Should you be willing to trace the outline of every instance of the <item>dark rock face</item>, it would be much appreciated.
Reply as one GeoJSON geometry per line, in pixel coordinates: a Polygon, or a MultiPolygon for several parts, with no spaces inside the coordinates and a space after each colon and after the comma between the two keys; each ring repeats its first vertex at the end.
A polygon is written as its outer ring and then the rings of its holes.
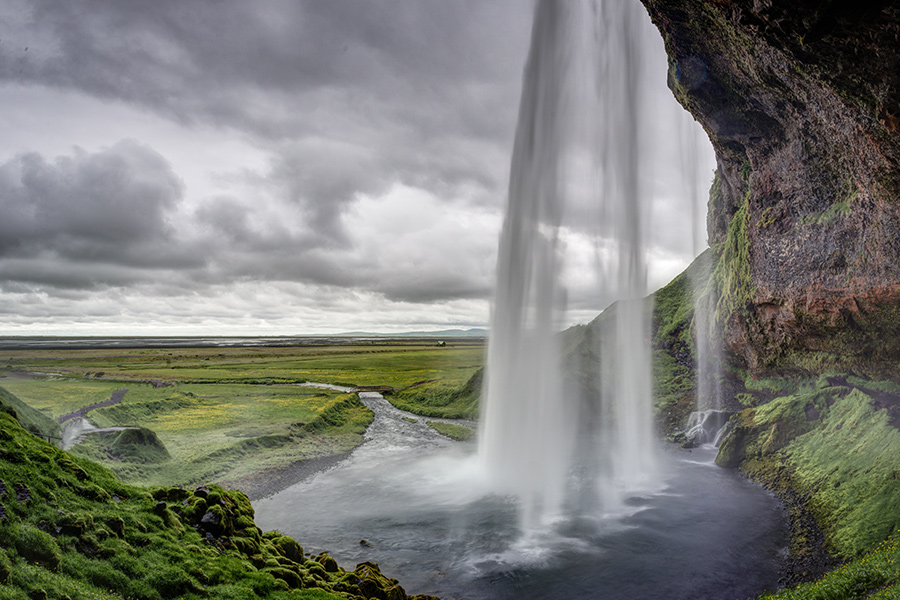
{"type": "Polygon", "coordinates": [[[870,376],[897,376],[900,345],[900,1],[871,2],[795,0],[642,0],[663,36],[670,59],[669,85],[678,100],[699,120],[709,134],[717,154],[717,176],[711,192],[708,225],[710,241],[719,254],[720,317],[725,323],[725,340],[730,351],[753,372],[851,370],[870,376]]]}

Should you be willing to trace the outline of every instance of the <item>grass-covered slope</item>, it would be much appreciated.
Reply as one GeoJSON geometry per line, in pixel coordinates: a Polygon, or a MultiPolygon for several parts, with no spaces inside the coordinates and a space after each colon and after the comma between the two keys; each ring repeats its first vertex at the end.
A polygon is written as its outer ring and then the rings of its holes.
{"type": "Polygon", "coordinates": [[[2,384],[16,390],[16,397],[0,386],[0,402],[5,398],[24,422],[35,431],[52,430],[59,436],[59,426],[43,412],[61,416],[123,392],[120,403],[89,411],[88,416],[97,427],[131,427],[124,431],[89,434],[70,451],[111,468],[123,481],[151,485],[196,485],[209,482],[235,485],[262,472],[287,468],[300,460],[342,455],[357,446],[373,416],[354,395],[291,385],[202,384],[156,387],[148,383],[128,383],[127,389],[119,382],[73,378],[20,377],[3,379],[2,384]],[[40,411],[29,408],[28,403],[41,407],[40,411]]]}
{"type": "Polygon", "coordinates": [[[114,599],[159,600],[170,598],[288,599],[408,598],[396,581],[386,578],[373,563],[364,563],[348,573],[326,554],[311,556],[293,539],[275,532],[264,533],[253,523],[253,509],[244,493],[211,486],[190,491],[178,488],[141,488],[123,484],[106,468],[57,449],[28,432],[10,414],[0,413],[0,598],[20,600],[39,599],[79,600],[114,599]]]}
{"type": "Polygon", "coordinates": [[[264,470],[283,468],[300,460],[346,453],[362,442],[363,434],[374,417],[355,394],[322,393],[294,386],[202,386],[214,391],[215,396],[203,396],[198,393],[168,390],[168,399],[129,401],[127,394],[122,404],[90,412],[92,420],[103,427],[139,425],[152,429],[170,459],[165,459],[158,444],[137,444],[145,439],[121,440],[125,433],[115,436],[89,436],[84,443],[74,447],[73,452],[104,463],[125,481],[161,485],[194,485],[204,482],[236,481],[264,470]],[[127,452],[125,440],[133,442],[127,452]]]}
{"type": "Polygon", "coordinates": [[[4,412],[11,415],[21,423],[23,427],[34,433],[38,433],[48,436],[60,437],[60,426],[52,419],[46,415],[30,406],[5,389],[0,386],[0,411],[4,412]]]}
{"type": "Polygon", "coordinates": [[[824,532],[826,545],[833,554],[844,559],[857,556],[888,537],[900,527],[900,422],[900,386],[887,382],[878,383],[836,376],[822,377],[793,394],[780,397],[760,407],[744,410],[733,419],[734,430],[721,446],[717,461],[722,466],[739,466],[750,476],[774,486],[787,486],[802,497],[824,532]]]}
{"type": "Polygon", "coordinates": [[[879,600],[894,600],[900,597],[900,529],[888,539],[880,543],[864,555],[833,570],[819,579],[782,591],[761,596],[759,600],[852,600],[856,599],[879,600]]]}
{"type": "Polygon", "coordinates": [[[459,380],[436,380],[409,387],[387,395],[387,399],[397,408],[425,416],[444,418],[477,419],[479,412],[479,403],[483,382],[484,368],[480,368],[460,386],[459,380]]]}

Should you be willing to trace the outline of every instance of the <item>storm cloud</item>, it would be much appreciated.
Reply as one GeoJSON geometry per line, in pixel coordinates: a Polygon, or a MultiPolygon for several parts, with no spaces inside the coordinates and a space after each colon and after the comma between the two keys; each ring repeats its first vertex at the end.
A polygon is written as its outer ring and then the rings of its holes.
{"type": "MultiPolygon", "coordinates": [[[[0,148],[0,334],[61,333],[307,333],[485,326],[532,10],[532,5],[518,0],[462,0],[196,1],[135,2],[12,0],[0,6],[0,124],[5,132],[0,148]]],[[[684,265],[691,253],[672,230],[688,226],[681,210],[666,207],[674,216],[656,251],[671,261],[662,278],[684,265]]],[[[586,313],[602,309],[581,298],[586,313]]]]}

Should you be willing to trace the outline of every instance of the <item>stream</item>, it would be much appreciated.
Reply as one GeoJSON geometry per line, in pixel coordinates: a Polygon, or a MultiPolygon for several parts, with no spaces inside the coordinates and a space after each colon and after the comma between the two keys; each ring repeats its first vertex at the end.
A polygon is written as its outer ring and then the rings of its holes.
{"type": "Polygon", "coordinates": [[[363,443],[344,462],[254,504],[257,524],[265,530],[276,529],[297,538],[308,552],[327,551],[348,569],[365,560],[377,562],[388,577],[397,577],[408,593],[483,600],[583,598],[645,600],[745,598],[776,587],[787,544],[787,532],[780,503],[770,494],[732,471],[714,466],[715,447],[686,450],[670,445],[659,446],[667,478],[661,491],[629,500],[616,513],[581,515],[559,522],[549,530],[523,537],[519,535],[516,507],[509,499],[489,494],[478,473],[475,444],[451,442],[425,425],[427,419],[395,409],[377,393],[362,392],[359,397],[376,415],[363,443]]]}

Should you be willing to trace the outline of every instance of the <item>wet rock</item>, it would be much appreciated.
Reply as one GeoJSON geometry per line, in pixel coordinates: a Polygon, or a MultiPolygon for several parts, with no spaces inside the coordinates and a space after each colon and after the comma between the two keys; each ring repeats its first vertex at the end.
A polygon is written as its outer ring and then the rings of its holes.
{"type": "Polygon", "coordinates": [[[343,580],[354,582],[358,594],[368,599],[373,598],[381,600],[407,600],[407,596],[403,588],[382,574],[377,564],[370,562],[359,563],[350,577],[343,580]]]}
{"type": "Polygon", "coordinates": [[[25,503],[30,502],[32,498],[31,493],[27,485],[18,482],[15,486],[16,494],[16,498],[19,503],[25,503]]]}
{"type": "Polygon", "coordinates": [[[870,11],[849,3],[800,3],[784,0],[749,2],[690,0],[642,0],[665,42],[670,61],[669,84],[677,99],[704,125],[717,154],[717,174],[710,196],[708,229],[710,244],[719,257],[720,315],[729,351],[753,373],[851,371],[870,377],[897,376],[900,351],[900,213],[894,200],[900,193],[900,54],[896,50],[898,6],[881,2],[870,11]]]}
{"type": "Polygon", "coordinates": [[[810,403],[805,406],[804,411],[807,420],[812,421],[820,419],[820,414],[817,408],[812,404],[810,403]]]}
{"type": "Polygon", "coordinates": [[[221,515],[215,512],[209,511],[204,514],[200,520],[199,526],[206,531],[214,535],[220,535],[223,531],[221,515]]]}
{"type": "Polygon", "coordinates": [[[730,411],[710,409],[708,410],[692,412],[689,417],[686,426],[685,435],[690,445],[686,445],[682,442],[683,447],[694,447],[703,444],[715,443],[719,433],[734,413],[730,411]]]}

